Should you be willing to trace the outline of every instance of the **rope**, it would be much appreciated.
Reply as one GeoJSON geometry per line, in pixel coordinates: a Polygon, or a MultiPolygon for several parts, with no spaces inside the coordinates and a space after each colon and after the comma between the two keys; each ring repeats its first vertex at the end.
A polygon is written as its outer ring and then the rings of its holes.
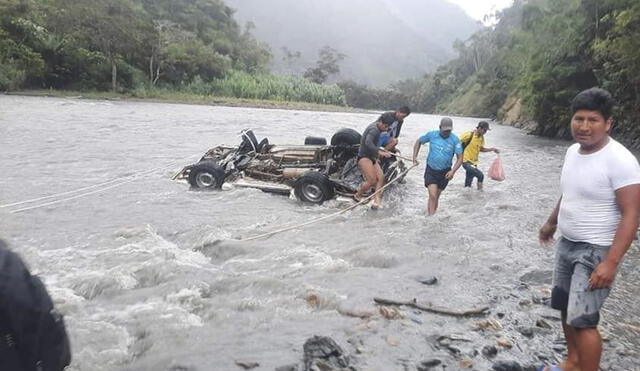
{"type": "Polygon", "coordinates": [[[311,220],[307,222],[266,233],[260,235],[235,241],[241,242],[245,242],[264,238],[295,229],[318,223],[325,220],[333,218],[364,204],[391,185],[400,179],[414,168],[418,166],[418,164],[414,164],[403,172],[392,181],[386,184],[381,188],[359,202],[349,207],[329,215],[311,220]]]}
{"type": "MultiPolygon", "coordinates": [[[[125,178],[119,179],[119,180],[131,178],[120,182],[94,191],[82,193],[78,195],[73,196],[36,205],[9,211],[9,213],[13,214],[36,209],[72,200],[103,192],[132,182],[143,176],[151,174],[157,171],[164,170],[173,167],[179,161],[175,161],[164,167],[160,167],[150,170],[125,178]]],[[[59,196],[63,194],[68,194],[77,192],[79,190],[66,192],[61,194],[44,197],[42,198],[50,198],[59,196]]],[[[15,204],[20,204],[29,203],[27,201],[15,204]]],[[[111,182],[111,183],[117,180],[117,179],[111,182]]],[[[90,188],[89,186],[84,188],[90,188]]]]}
{"type": "MultiPolygon", "coordinates": [[[[112,180],[84,187],[69,191],[36,198],[8,204],[0,205],[0,208],[6,208],[35,202],[58,197],[64,196],[75,193],[107,185],[114,183],[133,177],[137,177],[160,170],[167,168],[165,167],[160,167],[150,170],[149,170],[140,174],[136,174],[121,178],[112,179],[112,180]]],[[[173,161],[170,166],[174,165],[179,161],[173,161]]]]}

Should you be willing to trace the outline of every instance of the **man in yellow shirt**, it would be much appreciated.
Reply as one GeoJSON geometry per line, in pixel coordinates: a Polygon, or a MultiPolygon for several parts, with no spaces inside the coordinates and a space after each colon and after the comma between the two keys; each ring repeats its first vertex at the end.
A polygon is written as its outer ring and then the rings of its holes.
{"type": "Polygon", "coordinates": [[[475,130],[461,135],[460,140],[464,147],[463,160],[463,167],[466,172],[465,187],[471,187],[474,178],[477,178],[477,189],[482,191],[483,187],[484,174],[477,167],[479,160],[479,152],[492,152],[499,153],[500,151],[496,148],[488,148],[484,147],[484,136],[490,128],[488,122],[481,121],[475,130]]]}

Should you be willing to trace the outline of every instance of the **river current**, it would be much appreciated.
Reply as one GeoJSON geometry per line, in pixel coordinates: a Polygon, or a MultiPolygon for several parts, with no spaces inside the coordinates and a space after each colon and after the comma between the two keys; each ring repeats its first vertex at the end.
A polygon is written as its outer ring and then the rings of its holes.
{"type": "MultiPolygon", "coordinates": [[[[338,128],[349,127],[361,131],[377,117],[374,113],[335,113],[9,96],[0,96],[0,206],[75,190],[118,179],[127,183],[109,183],[81,192],[0,209],[0,235],[44,280],[56,304],[65,317],[73,351],[71,370],[240,370],[235,361],[246,360],[259,363],[258,370],[267,370],[301,361],[304,341],[314,335],[330,336],[345,350],[358,370],[414,370],[421,361],[438,358],[449,371],[466,367],[487,371],[496,360],[513,360],[529,365],[562,359],[558,315],[539,303],[548,296],[554,250],[539,247],[536,232],[558,200],[561,163],[569,143],[530,136],[515,128],[492,125],[485,144],[500,148],[507,178],[504,182],[485,181],[485,193],[463,188],[464,174],[462,168],[443,194],[437,216],[426,217],[426,193],[422,179],[423,165],[409,173],[404,184],[393,187],[385,194],[383,208],[376,211],[362,207],[312,226],[245,243],[233,241],[336,212],[346,204],[334,200],[321,206],[307,206],[289,198],[249,189],[229,188],[215,192],[191,192],[186,184],[170,180],[174,174],[216,144],[239,144],[239,131],[247,128],[277,144],[302,144],[305,136],[330,137],[338,128]],[[404,318],[388,319],[378,314],[373,297],[424,301],[455,309],[489,305],[490,315],[474,318],[455,318],[400,307],[404,318]],[[477,352],[501,338],[508,338],[514,347],[502,347],[493,361],[477,352]],[[521,327],[535,328],[541,318],[553,329],[527,334],[521,327]],[[438,284],[429,287],[415,280],[422,276],[437,276],[438,284]],[[374,313],[365,320],[344,313],[374,313]],[[494,320],[494,326],[478,329],[487,318],[494,320]],[[52,201],[92,192],[84,196],[46,205],[52,201]],[[458,353],[441,344],[444,335],[458,353]],[[34,205],[39,207],[15,213],[10,212],[34,205]]],[[[634,244],[621,269],[614,290],[605,307],[602,326],[606,337],[603,370],[639,370],[640,326],[640,253],[634,244]]],[[[441,116],[411,114],[403,126],[400,148],[408,157],[416,137],[437,127],[441,116]]],[[[454,132],[473,130],[479,119],[454,117],[454,132]]],[[[482,153],[480,167],[486,171],[495,155],[482,153]]]]}

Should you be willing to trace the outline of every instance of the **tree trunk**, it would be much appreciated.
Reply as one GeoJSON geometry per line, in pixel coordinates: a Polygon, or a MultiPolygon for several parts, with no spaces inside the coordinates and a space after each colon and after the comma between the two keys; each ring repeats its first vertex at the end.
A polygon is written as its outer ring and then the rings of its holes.
{"type": "Polygon", "coordinates": [[[115,93],[117,90],[117,67],[116,62],[114,59],[112,62],[112,91],[115,93]]]}
{"type": "Polygon", "coordinates": [[[160,64],[157,65],[156,75],[153,81],[153,86],[155,86],[160,76],[160,64]]]}
{"type": "Polygon", "coordinates": [[[595,38],[598,39],[599,37],[599,22],[600,24],[599,5],[597,0],[595,3],[595,10],[596,26],[595,24],[596,29],[596,33],[595,38]]]}
{"type": "Polygon", "coordinates": [[[150,58],[149,67],[149,81],[152,86],[154,83],[154,70],[153,66],[154,58],[153,53],[150,58]]]}

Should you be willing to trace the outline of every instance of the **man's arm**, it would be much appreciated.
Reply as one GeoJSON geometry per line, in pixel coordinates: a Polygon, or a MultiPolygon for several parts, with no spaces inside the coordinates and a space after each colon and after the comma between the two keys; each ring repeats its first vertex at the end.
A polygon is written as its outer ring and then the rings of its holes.
{"type": "Polygon", "coordinates": [[[414,145],[413,152],[413,163],[417,165],[418,164],[417,157],[419,154],[420,149],[422,145],[422,144],[419,138],[415,143],[414,145]]]}
{"type": "Polygon", "coordinates": [[[491,152],[500,153],[500,152],[497,148],[493,147],[488,148],[483,146],[480,150],[480,152],[491,152]]]}
{"type": "Polygon", "coordinates": [[[445,176],[447,179],[451,180],[454,176],[457,171],[461,166],[463,161],[463,155],[461,154],[456,154],[457,160],[453,167],[445,176]]]}
{"type": "Polygon", "coordinates": [[[542,245],[547,246],[551,245],[553,242],[553,237],[557,229],[559,209],[562,201],[562,197],[561,196],[551,214],[543,226],[539,229],[539,240],[542,245]]]}
{"type": "Polygon", "coordinates": [[[636,238],[640,215],[640,184],[634,184],[619,189],[615,191],[616,201],[621,212],[621,219],[616,232],[612,246],[603,262],[597,265],[590,278],[591,288],[594,289],[606,288],[611,286],[614,280],[619,265],[634,239],[636,238]]]}

